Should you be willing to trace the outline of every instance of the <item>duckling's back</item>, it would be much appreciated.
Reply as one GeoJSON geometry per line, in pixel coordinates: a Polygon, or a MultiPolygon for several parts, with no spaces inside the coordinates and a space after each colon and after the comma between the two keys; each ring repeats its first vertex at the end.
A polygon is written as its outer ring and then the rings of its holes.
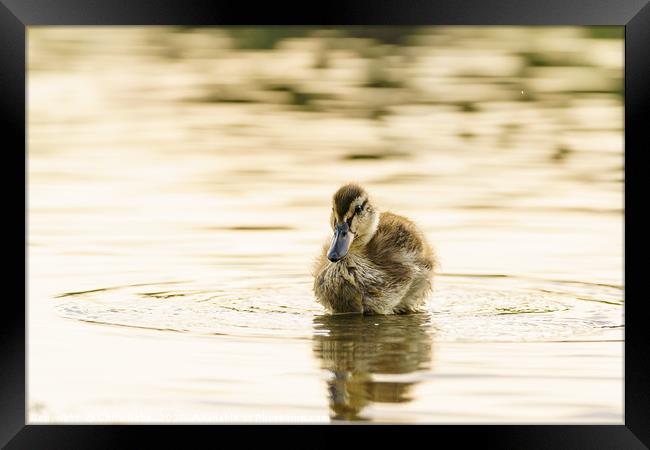
{"type": "Polygon", "coordinates": [[[384,261],[399,261],[405,258],[411,258],[424,268],[433,270],[436,264],[435,254],[421,231],[412,221],[402,216],[388,212],[382,212],[380,218],[376,233],[367,245],[367,256],[376,263],[384,261]]]}
{"type": "Polygon", "coordinates": [[[413,222],[406,218],[389,212],[385,212],[381,214],[376,233],[366,246],[366,257],[381,274],[381,283],[367,285],[367,294],[374,300],[364,303],[364,310],[381,314],[414,312],[421,311],[432,288],[432,279],[436,261],[434,253],[423,234],[413,222]]]}

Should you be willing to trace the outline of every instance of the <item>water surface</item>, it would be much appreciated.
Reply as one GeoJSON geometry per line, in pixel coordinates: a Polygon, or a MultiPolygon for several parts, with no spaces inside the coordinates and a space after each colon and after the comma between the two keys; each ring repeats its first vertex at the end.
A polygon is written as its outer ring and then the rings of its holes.
{"type": "Polygon", "coordinates": [[[623,231],[622,42],[575,28],[420,29],[398,44],[326,33],[282,39],[271,49],[239,49],[235,34],[220,30],[39,28],[29,29],[28,232],[28,401],[30,422],[101,423],[327,422],[350,421],[441,423],[623,423],[623,231]],[[407,316],[326,315],[311,293],[313,260],[328,237],[329,199],[340,184],[352,180],[365,184],[380,208],[408,216],[419,224],[438,253],[441,264],[427,313],[407,316]]]}

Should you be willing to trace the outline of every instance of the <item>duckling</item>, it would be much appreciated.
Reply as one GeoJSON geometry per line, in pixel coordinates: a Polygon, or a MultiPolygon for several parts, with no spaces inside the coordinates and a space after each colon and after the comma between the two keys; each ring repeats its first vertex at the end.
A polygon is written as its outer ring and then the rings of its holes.
{"type": "Polygon", "coordinates": [[[434,253],[421,231],[407,218],[388,212],[378,212],[365,189],[355,183],[342,186],[334,195],[330,221],[334,234],[330,244],[326,244],[316,262],[313,288],[316,298],[328,311],[336,313],[353,312],[368,314],[402,314],[422,311],[432,287],[432,280],[436,262],[434,253]]]}

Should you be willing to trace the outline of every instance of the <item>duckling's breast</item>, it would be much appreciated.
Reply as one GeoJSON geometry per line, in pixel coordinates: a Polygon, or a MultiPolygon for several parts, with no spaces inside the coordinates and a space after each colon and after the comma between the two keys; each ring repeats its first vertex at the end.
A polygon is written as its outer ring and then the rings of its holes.
{"type": "Polygon", "coordinates": [[[379,283],[381,279],[380,271],[367,259],[353,254],[349,254],[339,262],[326,264],[320,273],[316,276],[314,288],[318,300],[328,309],[335,312],[364,312],[364,295],[367,291],[368,286],[379,283]]]}

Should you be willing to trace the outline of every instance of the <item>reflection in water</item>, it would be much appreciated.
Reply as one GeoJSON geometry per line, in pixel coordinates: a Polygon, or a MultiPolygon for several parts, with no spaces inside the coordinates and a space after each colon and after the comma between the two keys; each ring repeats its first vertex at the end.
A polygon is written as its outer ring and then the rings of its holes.
{"type": "Polygon", "coordinates": [[[363,409],[373,402],[386,403],[400,403],[412,401],[410,390],[418,381],[413,379],[376,379],[375,375],[402,375],[430,369],[432,354],[432,340],[429,314],[418,314],[402,316],[368,316],[352,314],[317,316],[314,320],[315,333],[312,350],[321,362],[321,366],[329,372],[328,386],[330,410],[330,418],[338,420],[366,420],[362,413],[363,409]]]}

